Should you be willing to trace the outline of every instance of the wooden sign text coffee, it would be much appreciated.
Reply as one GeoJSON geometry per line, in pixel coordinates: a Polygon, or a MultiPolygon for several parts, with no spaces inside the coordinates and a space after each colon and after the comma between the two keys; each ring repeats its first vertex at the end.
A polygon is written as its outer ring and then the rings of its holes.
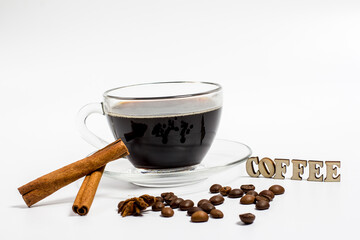
{"type": "MultiPolygon", "coordinates": [[[[324,179],[324,174],[321,174],[320,171],[324,166],[324,161],[306,160],[302,160],[292,159],[291,162],[293,166],[293,173],[291,179],[294,180],[302,180],[302,175],[304,175],[305,170],[308,166],[308,181],[340,182],[340,174],[337,173],[337,171],[340,167],[340,161],[325,161],[326,171],[326,175],[324,179]]],[[[290,159],[274,159],[274,161],[267,157],[263,158],[259,161],[259,157],[252,157],[247,160],[246,166],[246,170],[249,176],[254,177],[260,176],[260,174],[267,178],[281,179],[285,179],[285,174],[290,164],[290,159]]]]}

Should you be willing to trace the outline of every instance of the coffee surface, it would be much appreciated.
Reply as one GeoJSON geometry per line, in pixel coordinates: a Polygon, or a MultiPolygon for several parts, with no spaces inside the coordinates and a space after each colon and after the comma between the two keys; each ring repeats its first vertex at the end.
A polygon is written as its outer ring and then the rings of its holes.
{"type": "Polygon", "coordinates": [[[199,164],[206,154],[215,136],[221,113],[221,108],[206,111],[181,115],[159,116],[129,116],[110,113],[107,114],[108,121],[111,126],[115,138],[121,138],[126,145],[130,153],[129,159],[135,167],[149,169],[154,169],[184,167],[199,164]]]}

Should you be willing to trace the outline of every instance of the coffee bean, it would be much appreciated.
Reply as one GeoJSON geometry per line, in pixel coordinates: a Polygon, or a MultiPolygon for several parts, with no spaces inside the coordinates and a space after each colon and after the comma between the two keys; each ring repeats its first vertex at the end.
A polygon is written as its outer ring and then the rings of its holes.
{"type": "Polygon", "coordinates": [[[163,209],[162,207],[161,214],[163,217],[172,217],[174,214],[174,212],[172,208],[168,207],[164,207],[163,209]]]}
{"type": "Polygon", "coordinates": [[[203,210],[199,207],[192,207],[187,210],[187,213],[190,217],[194,212],[198,211],[202,211],[203,210]]]}
{"type": "Polygon", "coordinates": [[[263,196],[257,195],[255,198],[256,201],[262,201],[260,200],[268,201],[269,203],[270,199],[266,196],[263,196]]]}
{"type": "Polygon", "coordinates": [[[223,203],[224,202],[224,198],[220,195],[216,195],[214,196],[209,199],[212,204],[215,205],[219,205],[223,203]]]}
{"type": "Polygon", "coordinates": [[[219,189],[220,190],[222,186],[219,184],[214,184],[209,188],[211,189],[209,189],[211,193],[219,193],[219,189]]]}
{"type": "Polygon", "coordinates": [[[239,216],[241,221],[246,224],[251,224],[253,223],[255,219],[255,215],[250,213],[246,213],[244,214],[240,214],[239,216]]]}
{"type": "Polygon", "coordinates": [[[221,195],[226,196],[227,196],[230,191],[231,191],[231,187],[227,186],[220,188],[219,192],[220,192],[221,195]]]}
{"type": "Polygon", "coordinates": [[[173,195],[175,194],[172,192],[163,192],[165,193],[161,193],[161,197],[164,198],[166,198],[164,197],[170,194],[173,195]]]}
{"type": "Polygon", "coordinates": [[[255,186],[251,184],[247,184],[245,185],[241,185],[241,187],[240,188],[246,193],[251,190],[255,190],[255,186]]]}
{"type": "Polygon", "coordinates": [[[246,193],[248,195],[252,195],[256,197],[258,194],[255,190],[251,190],[246,193]]]}
{"type": "Polygon", "coordinates": [[[285,191],[284,187],[283,187],[280,185],[273,185],[268,189],[271,191],[276,195],[279,195],[284,193],[285,191]]]}
{"type": "Polygon", "coordinates": [[[243,196],[244,192],[240,189],[233,189],[228,193],[228,197],[231,198],[241,198],[239,197],[243,196]]]}
{"type": "Polygon", "coordinates": [[[265,210],[269,208],[270,206],[269,202],[265,200],[259,200],[261,201],[257,201],[256,204],[256,209],[261,210],[265,210]]]}
{"type": "Polygon", "coordinates": [[[271,202],[272,200],[275,196],[273,192],[269,190],[264,190],[260,192],[259,195],[262,196],[268,197],[270,200],[271,202]]]}
{"type": "Polygon", "coordinates": [[[192,222],[204,222],[208,221],[209,216],[208,215],[206,212],[202,211],[196,211],[196,212],[192,214],[191,219],[192,222]]]}
{"type": "Polygon", "coordinates": [[[211,202],[207,199],[202,199],[198,202],[197,206],[200,207],[201,207],[202,204],[206,202],[210,203],[211,202]]]}
{"type": "Polygon", "coordinates": [[[176,195],[172,192],[171,192],[169,193],[168,193],[163,197],[164,201],[168,200],[172,197],[176,195]]]}
{"type": "Polygon", "coordinates": [[[208,213],[210,213],[211,210],[215,209],[215,207],[212,203],[208,202],[206,202],[202,204],[200,208],[204,211],[208,213]]]}
{"type": "Polygon", "coordinates": [[[240,203],[243,204],[251,204],[255,202],[255,196],[251,195],[247,195],[243,196],[240,200],[240,203]]]}
{"type": "Polygon", "coordinates": [[[218,209],[212,209],[210,212],[210,216],[213,218],[223,218],[224,214],[218,209]]]}
{"type": "Polygon", "coordinates": [[[164,200],[161,196],[157,196],[156,198],[156,202],[160,201],[158,202],[164,202],[164,200]]]}
{"type": "Polygon", "coordinates": [[[170,203],[170,205],[169,203],[170,207],[174,209],[179,207],[180,203],[184,201],[182,198],[175,198],[177,199],[173,199],[170,203]]]}
{"type": "Polygon", "coordinates": [[[182,201],[179,205],[180,210],[185,211],[189,209],[189,208],[194,206],[194,202],[191,200],[186,200],[182,201]]]}
{"type": "Polygon", "coordinates": [[[170,195],[166,195],[164,199],[167,204],[169,204],[174,200],[178,198],[177,196],[173,194],[168,194],[170,195]]]}
{"type": "Polygon", "coordinates": [[[165,201],[169,199],[170,198],[175,195],[173,192],[165,192],[167,193],[162,193],[161,196],[164,200],[165,201]]]}
{"type": "Polygon", "coordinates": [[[163,202],[157,201],[157,203],[156,201],[152,207],[152,210],[155,211],[161,211],[164,206],[163,202]]]}

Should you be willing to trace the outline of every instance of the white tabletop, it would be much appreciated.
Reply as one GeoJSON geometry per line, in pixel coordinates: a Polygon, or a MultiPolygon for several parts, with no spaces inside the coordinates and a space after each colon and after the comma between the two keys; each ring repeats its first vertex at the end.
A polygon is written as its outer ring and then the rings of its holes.
{"type": "MultiPolygon", "coordinates": [[[[111,238],[118,239],[137,238],[213,239],[217,238],[268,239],[290,238],[295,239],[335,239],[357,232],[359,191],[360,81],[359,67],[360,61],[360,4],[356,1],[191,1],[108,1],[101,3],[82,1],[48,2],[0,1],[0,46],[1,158],[0,239],[84,239],[111,238]],[[302,181],[291,180],[292,168],[288,169],[285,180],[248,177],[244,165],[214,175],[201,183],[175,188],[143,188],[124,181],[103,177],[89,214],[83,217],[75,215],[71,210],[81,180],[67,186],[30,208],[26,206],[17,190],[22,185],[44,174],[84,157],[96,149],[80,138],[75,123],[77,111],[86,103],[102,101],[102,93],[108,89],[133,83],[176,80],[183,79],[219,82],[224,88],[224,109],[217,137],[242,142],[250,146],[253,151],[252,156],[325,161],[341,161],[341,183],[307,182],[307,168],[302,181]],[[255,210],[254,205],[240,205],[238,199],[225,198],[225,203],[218,207],[225,215],[223,219],[209,219],[207,223],[193,224],[185,212],[176,210],[173,218],[162,218],[158,212],[147,211],[140,217],[121,217],[116,210],[118,201],[145,193],[157,195],[170,190],[180,197],[196,201],[213,196],[207,190],[214,182],[236,188],[243,184],[254,184],[257,190],[265,189],[274,184],[281,184],[286,190],[284,195],[276,196],[268,210],[262,211],[255,210]],[[249,211],[256,215],[255,223],[247,226],[241,224],[238,215],[249,211]]],[[[113,139],[105,119],[101,115],[89,117],[89,127],[106,139],[113,139]]]]}

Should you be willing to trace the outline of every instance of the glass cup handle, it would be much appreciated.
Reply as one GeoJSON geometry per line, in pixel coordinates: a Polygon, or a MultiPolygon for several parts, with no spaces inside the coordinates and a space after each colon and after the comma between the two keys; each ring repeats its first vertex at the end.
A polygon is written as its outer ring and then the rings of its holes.
{"type": "Polygon", "coordinates": [[[92,114],[95,113],[105,115],[104,111],[103,110],[103,103],[90,103],[81,108],[77,115],[77,126],[79,131],[82,138],[90,144],[99,149],[104,147],[109,144],[108,142],[99,137],[89,130],[86,124],[87,117],[92,114]]]}

